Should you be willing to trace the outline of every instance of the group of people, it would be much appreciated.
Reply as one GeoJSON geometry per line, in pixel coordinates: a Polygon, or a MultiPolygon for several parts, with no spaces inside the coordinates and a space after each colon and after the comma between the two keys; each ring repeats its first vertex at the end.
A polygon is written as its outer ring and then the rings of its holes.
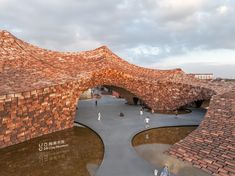
{"type": "MultiPolygon", "coordinates": [[[[148,116],[146,117],[145,118],[145,127],[148,128],[150,127],[149,123],[150,121],[150,117],[148,116]]],[[[97,114],[98,118],[98,121],[100,121],[102,117],[101,114],[100,110],[97,114]]],[[[140,110],[140,116],[143,116],[144,111],[142,107],[140,110]]],[[[122,117],[124,117],[124,113],[122,112],[120,112],[119,116],[122,117]]],[[[98,106],[98,102],[99,101],[95,100],[95,106],[98,106]]]]}
{"type": "MultiPolygon", "coordinates": [[[[149,122],[150,124],[150,117],[148,116],[146,117],[145,118],[145,127],[148,128],[150,127],[149,122]]],[[[141,106],[140,112],[140,116],[143,116],[144,112],[143,106],[142,108],[141,106]]],[[[101,112],[98,112],[97,117],[98,115],[98,119],[100,122],[102,115],[101,117],[101,112]]],[[[175,118],[179,117],[178,116],[178,110],[175,110],[175,118]]],[[[120,112],[119,116],[122,117],[124,117],[124,113],[122,112],[120,112]]],[[[98,106],[98,101],[96,98],[95,102],[95,106],[98,106]]],[[[153,108],[151,111],[152,115],[154,112],[153,108]]],[[[77,106],[76,109],[78,109],[77,106]]]]}
{"type": "MultiPolygon", "coordinates": [[[[150,127],[149,123],[150,121],[150,117],[148,116],[146,117],[145,118],[145,127],[148,128],[150,127]]],[[[140,116],[143,116],[144,110],[141,106],[140,112],[140,116]]]]}
{"type": "MultiPolygon", "coordinates": [[[[101,113],[99,111],[97,115],[98,115],[98,121],[100,121],[102,116],[101,117],[101,113]]],[[[124,117],[124,113],[122,112],[120,112],[119,116],[122,117],[124,117]]]]}
{"type": "MultiPolygon", "coordinates": [[[[169,176],[169,173],[168,168],[169,167],[165,166],[160,174],[160,176],[169,176]]],[[[145,128],[149,128],[150,126],[150,118],[151,117],[147,116],[145,118],[145,128]]],[[[140,112],[139,112],[141,117],[143,116],[144,112],[143,106],[142,108],[141,106],[140,112]]],[[[98,112],[98,121],[100,121],[102,117],[101,114],[101,112],[98,112]]],[[[156,168],[154,171],[154,176],[158,176],[158,171],[156,168]]],[[[120,112],[119,116],[122,117],[124,117],[124,113],[122,112],[120,112]]],[[[178,115],[178,110],[176,110],[175,113],[176,119],[178,115]]],[[[99,101],[95,100],[95,106],[98,106],[98,102],[99,101]]],[[[151,110],[151,113],[154,113],[154,110],[151,110]]],[[[149,136],[146,137],[149,138],[149,136]]]]}

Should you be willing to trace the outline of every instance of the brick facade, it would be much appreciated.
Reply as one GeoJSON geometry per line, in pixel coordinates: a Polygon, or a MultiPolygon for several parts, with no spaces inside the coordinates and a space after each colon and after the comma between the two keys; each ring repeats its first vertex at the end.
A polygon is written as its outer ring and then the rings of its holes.
{"type": "Polygon", "coordinates": [[[177,143],[170,149],[169,153],[182,159],[192,162],[193,165],[202,169],[214,175],[235,175],[235,90],[227,93],[220,95],[213,96],[210,103],[210,107],[204,119],[201,123],[199,127],[184,139],[177,143]]]}
{"type": "Polygon", "coordinates": [[[174,146],[170,153],[190,161],[211,172],[229,174],[234,167],[234,113],[230,118],[232,112],[231,107],[234,107],[234,102],[229,95],[217,102],[218,98],[227,94],[233,90],[235,86],[231,83],[205,82],[187,76],[181,69],[165,70],[148,69],[136,66],[125,61],[113,53],[106,47],[101,47],[94,50],[77,53],[61,52],[57,52],[43,49],[33,46],[18,39],[6,31],[0,31],[0,148],[15,144],[45,134],[72,127],[76,109],[76,105],[80,95],[84,91],[90,88],[100,85],[106,85],[120,87],[130,92],[144,101],[147,105],[155,110],[173,110],[191,102],[198,100],[209,100],[213,96],[208,113],[199,128],[188,137],[174,146]],[[196,155],[200,147],[207,151],[217,147],[223,148],[224,152],[223,159],[217,160],[213,152],[195,159],[196,155]],[[207,165],[211,162],[212,163],[217,162],[220,172],[212,171],[210,167],[218,169],[214,165],[207,165]],[[214,133],[220,137],[219,144],[214,137],[214,133]],[[194,146],[196,143],[202,144],[197,147],[194,146]],[[185,144],[189,149],[182,148],[185,144]],[[196,139],[199,141],[191,143],[196,139]],[[220,162],[226,163],[223,166],[220,162]],[[228,129],[233,132],[229,133],[228,129]]]}

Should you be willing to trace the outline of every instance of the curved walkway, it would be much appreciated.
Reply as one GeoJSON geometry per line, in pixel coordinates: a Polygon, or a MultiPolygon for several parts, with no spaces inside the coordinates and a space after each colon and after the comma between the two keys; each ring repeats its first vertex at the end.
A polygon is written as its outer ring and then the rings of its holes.
{"type": "Polygon", "coordinates": [[[155,167],[151,165],[146,161],[141,158],[137,154],[131,143],[132,137],[139,132],[145,130],[145,126],[144,117],[149,116],[150,118],[150,128],[157,127],[167,126],[190,125],[198,125],[204,116],[206,111],[196,109],[190,114],[179,115],[179,118],[176,119],[174,115],[150,114],[152,113],[144,112],[143,118],[139,114],[140,107],[127,105],[125,104],[125,100],[121,99],[117,99],[110,96],[103,96],[101,100],[99,100],[97,108],[95,105],[94,100],[84,100],[79,102],[79,109],[76,115],[75,121],[84,124],[91,128],[99,134],[102,139],[104,143],[105,149],[104,158],[102,163],[95,176],[149,176],[153,175],[155,167]],[[97,112],[101,112],[102,117],[100,121],[97,120],[97,112]],[[119,114],[121,112],[123,112],[125,116],[120,118],[119,114]]]}

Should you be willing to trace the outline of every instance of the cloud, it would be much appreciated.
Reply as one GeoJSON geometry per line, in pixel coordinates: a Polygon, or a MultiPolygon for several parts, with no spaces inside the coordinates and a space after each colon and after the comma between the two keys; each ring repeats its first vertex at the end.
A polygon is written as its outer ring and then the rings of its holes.
{"type": "Polygon", "coordinates": [[[152,68],[159,68],[163,69],[176,68],[176,67],[181,68],[185,71],[187,72],[206,73],[214,73],[216,77],[223,77],[234,78],[235,58],[235,52],[232,50],[224,49],[209,51],[201,51],[200,49],[192,52],[190,52],[177,56],[172,56],[166,59],[159,62],[155,63],[150,66],[152,68]]]}
{"type": "MultiPolygon", "coordinates": [[[[8,30],[20,38],[41,47],[55,50],[68,51],[75,51],[88,50],[102,45],[106,45],[123,58],[133,63],[144,66],[149,66],[158,63],[165,63],[169,68],[173,66],[171,58],[175,57],[182,62],[189,63],[194,61],[205,52],[210,53],[219,52],[217,59],[213,61],[221,64],[220,60],[228,64],[232,61],[227,59],[226,50],[230,50],[231,54],[235,52],[235,14],[234,9],[235,5],[235,1],[231,0],[159,0],[102,0],[98,1],[90,0],[49,0],[22,0],[20,3],[16,0],[0,0],[0,28],[8,30]],[[188,55],[192,54],[196,57],[183,57],[188,55]]],[[[235,71],[231,75],[235,77],[235,71]]],[[[231,72],[227,74],[230,76],[231,72]]]]}
{"type": "Polygon", "coordinates": [[[171,21],[181,20],[187,18],[187,17],[192,15],[198,11],[202,7],[207,4],[208,0],[196,0],[198,1],[192,0],[186,0],[188,1],[182,0],[147,0],[148,4],[148,6],[152,8],[152,10],[156,13],[157,17],[163,18],[164,20],[171,21]]]}
{"type": "MultiPolygon", "coordinates": [[[[159,63],[159,64],[171,66],[185,64],[206,63],[209,63],[215,65],[223,65],[229,63],[235,65],[235,53],[233,50],[223,49],[209,51],[199,50],[201,49],[196,49],[196,50],[185,53],[181,55],[176,56],[172,56],[165,59],[160,62],[159,63]]],[[[158,65],[158,63],[155,64],[158,65]]]]}
{"type": "Polygon", "coordinates": [[[227,13],[229,8],[227,6],[223,5],[220,6],[216,9],[219,14],[224,15],[227,13]]]}
{"type": "Polygon", "coordinates": [[[157,47],[149,46],[145,45],[141,45],[139,46],[138,46],[134,48],[129,49],[129,52],[134,54],[135,55],[157,55],[161,52],[159,48],[157,47]]]}

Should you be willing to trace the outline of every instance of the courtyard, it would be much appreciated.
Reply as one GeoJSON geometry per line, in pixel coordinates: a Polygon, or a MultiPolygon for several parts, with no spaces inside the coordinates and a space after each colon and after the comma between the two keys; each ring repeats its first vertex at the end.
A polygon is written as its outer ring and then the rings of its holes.
{"type": "Polygon", "coordinates": [[[193,109],[191,113],[178,115],[177,119],[174,114],[168,115],[147,112],[145,111],[141,117],[139,110],[140,111],[141,106],[127,105],[125,99],[118,99],[109,95],[107,95],[98,100],[98,106],[95,106],[95,100],[93,99],[79,101],[78,107],[78,111],[76,115],[75,121],[91,128],[99,135],[103,141],[105,150],[102,163],[96,175],[101,176],[111,175],[116,176],[124,175],[133,176],[153,175],[155,169],[159,170],[159,175],[165,164],[168,165],[169,169],[176,172],[170,174],[175,175],[185,176],[189,175],[194,176],[200,175],[201,176],[208,174],[199,169],[193,167],[190,163],[181,161],[173,157],[167,155],[163,155],[164,150],[157,153],[158,147],[154,146],[148,146],[152,151],[149,155],[161,155],[156,159],[161,160],[157,162],[163,164],[159,165],[152,165],[139,156],[132,145],[132,140],[135,135],[140,132],[146,130],[145,121],[145,117],[150,116],[150,128],[168,127],[175,126],[186,126],[199,125],[205,114],[206,110],[201,108],[193,109]],[[100,120],[98,120],[98,112],[100,112],[102,116],[100,120]],[[124,117],[120,117],[120,112],[124,113],[124,117]]]}

